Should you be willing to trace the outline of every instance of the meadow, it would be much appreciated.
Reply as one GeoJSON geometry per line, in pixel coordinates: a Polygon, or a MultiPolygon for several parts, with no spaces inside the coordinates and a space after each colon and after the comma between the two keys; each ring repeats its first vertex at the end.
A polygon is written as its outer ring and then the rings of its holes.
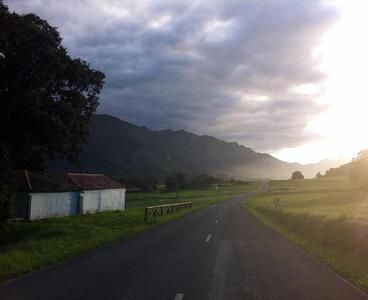
{"type": "Polygon", "coordinates": [[[257,196],[243,203],[244,207],[254,215],[281,233],[293,243],[302,248],[328,265],[334,270],[356,285],[364,289],[368,289],[368,188],[351,184],[347,177],[315,178],[317,179],[272,181],[268,192],[257,196]],[[276,207],[275,202],[276,197],[280,199],[280,205],[276,207]]]}
{"type": "Polygon", "coordinates": [[[0,282],[4,281],[64,260],[129,237],[143,231],[163,223],[171,221],[215,202],[226,199],[246,191],[254,191],[258,186],[258,182],[247,184],[231,184],[220,186],[216,190],[214,187],[179,191],[177,199],[175,193],[162,191],[137,193],[127,193],[126,200],[126,211],[105,212],[78,216],[53,218],[25,223],[10,224],[0,228],[0,282]],[[174,203],[192,201],[193,207],[144,223],[144,206],[174,203]]]}

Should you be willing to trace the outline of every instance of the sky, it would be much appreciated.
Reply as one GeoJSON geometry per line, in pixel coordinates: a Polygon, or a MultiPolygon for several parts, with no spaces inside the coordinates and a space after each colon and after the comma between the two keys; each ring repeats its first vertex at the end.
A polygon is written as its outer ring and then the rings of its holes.
{"type": "Polygon", "coordinates": [[[229,141],[236,141],[259,152],[268,152],[285,161],[316,162],[322,159],[350,159],[360,150],[368,146],[367,127],[368,91],[365,87],[365,79],[368,68],[368,38],[365,31],[368,21],[365,15],[368,8],[366,1],[354,0],[206,0],[200,1],[178,0],[79,0],[4,0],[10,9],[19,13],[36,13],[58,29],[71,56],[83,58],[106,75],[105,85],[100,98],[99,113],[106,113],[151,129],[183,129],[199,134],[211,135],[229,141]]]}

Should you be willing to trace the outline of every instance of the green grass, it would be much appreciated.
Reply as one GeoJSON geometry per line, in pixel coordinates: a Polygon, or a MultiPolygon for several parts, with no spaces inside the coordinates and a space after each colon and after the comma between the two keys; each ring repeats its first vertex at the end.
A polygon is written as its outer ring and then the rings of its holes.
{"type": "Polygon", "coordinates": [[[346,177],[337,177],[295,181],[288,180],[282,181],[272,181],[268,192],[253,198],[243,203],[244,207],[257,217],[287,237],[290,241],[303,248],[329,265],[336,271],[356,285],[364,289],[368,289],[368,189],[352,185],[346,177]],[[281,206],[275,208],[272,201],[277,197],[281,200],[281,206]]]}
{"type": "Polygon", "coordinates": [[[213,188],[179,191],[179,199],[175,199],[175,193],[160,192],[144,193],[127,193],[126,211],[106,212],[79,216],[61,217],[26,223],[13,224],[0,228],[0,282],[38,269],[109,244],[121,240],[157,225],[180,217],[212,203],[225,199],[242,192],[255,190],[259,183],[253,183],[249,185],[230,185],[221,187],[217,190],[213,188]],[[159,218],[146,224],[143,222],[145,206],[181,202],[184,201],[193,201],[193,208],[159,218]]]}

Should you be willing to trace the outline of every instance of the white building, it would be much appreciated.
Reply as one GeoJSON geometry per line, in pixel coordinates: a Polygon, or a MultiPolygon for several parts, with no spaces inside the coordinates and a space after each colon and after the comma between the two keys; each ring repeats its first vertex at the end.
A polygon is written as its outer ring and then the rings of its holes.
{"type": "Polygon", "coordinates": [[[23,170],[22,174],[18,174],[17,211],[17,217],[32,220],[60,216],[67,216],[104,211],[121,210],[125,209],[125,190],[120,183],[104,175],[100,174],[72,173],[61,174],[43,175],[23,170]]]}

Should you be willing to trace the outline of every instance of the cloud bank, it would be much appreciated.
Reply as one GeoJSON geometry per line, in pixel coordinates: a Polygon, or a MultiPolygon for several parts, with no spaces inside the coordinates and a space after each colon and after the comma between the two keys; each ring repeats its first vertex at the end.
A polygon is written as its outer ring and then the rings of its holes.
{"type": "Polygon", "coordinates": [[[276,151],[285,147],[294,147],[316,138],[305,130],[308,120],[325,109],[314,101],[313,94],[303,92],[303,87],[310,86],[318,89],[325,77],[318,68],[320,62],[315,49],[324,33],[335,21],[338,16],[336,9],[319,0],[246,0],[222,1],[218,0],[196,1],[147,0],[143,1],[93,0],[7,0],[6,4],[12,10],[22,13],[34,12],[58,28],[71,55],[81,57],[106,74],[106,82],[101,98],[100,113],[108,113],[129,121],[155,129],[167,128],[184,129],[197,133],[212,135],[227,140],[234,140],[260,151],[276,151]]]}

